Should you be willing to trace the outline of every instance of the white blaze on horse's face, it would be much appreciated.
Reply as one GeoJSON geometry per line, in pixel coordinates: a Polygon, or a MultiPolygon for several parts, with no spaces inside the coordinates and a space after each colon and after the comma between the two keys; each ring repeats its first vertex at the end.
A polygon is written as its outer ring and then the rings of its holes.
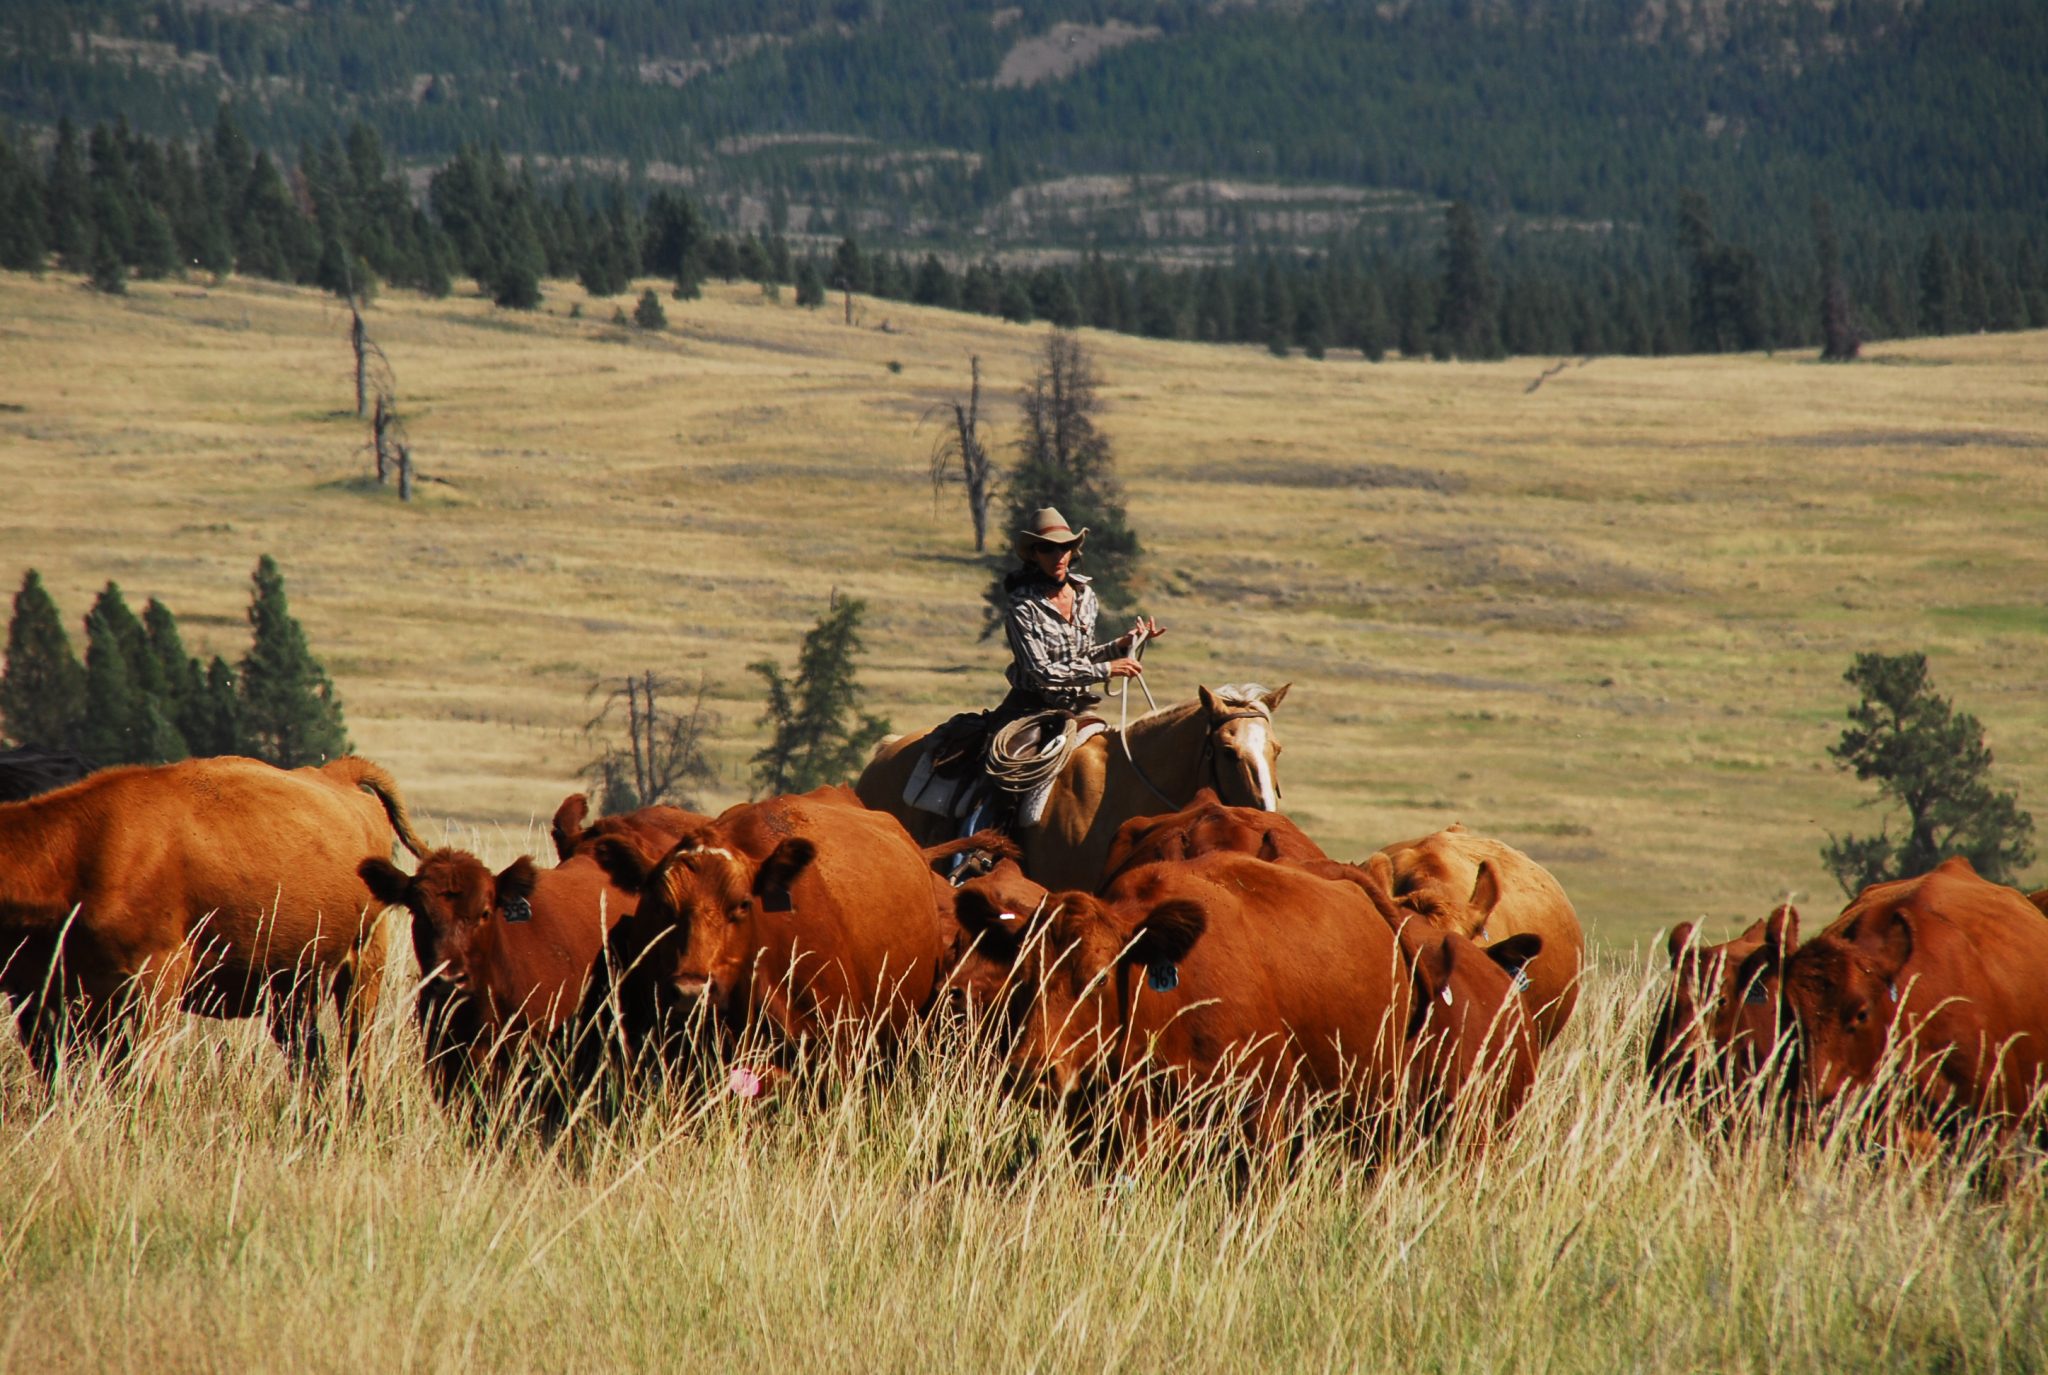
{"type": "Polygon", "coordinates": [[[1252,719],[1244,723],[1242,749],[1253,765],[1253,775],[1259,806],[1265,811],[1278,811],[1278,802],[1268,748],[1268,723],[1262,719],[1252,719]]]}

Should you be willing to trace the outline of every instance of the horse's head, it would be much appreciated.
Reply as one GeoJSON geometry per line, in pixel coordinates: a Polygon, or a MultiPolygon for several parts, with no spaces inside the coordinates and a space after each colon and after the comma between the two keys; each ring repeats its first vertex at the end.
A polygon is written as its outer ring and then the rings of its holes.
{"type": "Polygon", "coordinates": [[[1206,720],[1210,774],[1219,797],[1227,804],[1277,811],[1280,795],[1276,763],[1282,747],[1273,725],[1273,714],[1292,684],[1269,690],[1258,684],[1235,684],[1214,689],[1199,687],[1200,704],[1206,720]]]}

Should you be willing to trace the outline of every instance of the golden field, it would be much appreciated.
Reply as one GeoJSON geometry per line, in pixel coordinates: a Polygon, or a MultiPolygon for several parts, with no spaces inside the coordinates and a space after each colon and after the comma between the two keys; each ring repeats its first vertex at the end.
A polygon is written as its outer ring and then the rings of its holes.
{"type": "MultiPolygon", "coordinates": [[[[1281,715],[1285,805],[1331,852],[1348,856],[1458,820],[1524,848],[1557,872],[1598,940],[1624,945],[1684,919],[1748,922],[1789,889],[1824,911],[1840,901],[1817,856],[1828,833],[1873,828],[1870,792],[1826,758],[1852,695],[1840,676],[1856,651],[1927,649],[1938,687],[1984,720],[2002,782],[2030,802],[2048,785],[2048,552],[2048,334],[1877,344],[1857,367],[1821,366],[1810,356],[1590,360],[1527,390],[1552,359],[1473,365],[1296,358],[1088,333],[1133,521],[1151,552],[1144,607],[1172,628],[1147,660],[1161,702],[1228,680],[1296,684],[1281,715]]],[[[0,574],[38,566],[74,627],[106,579],[175,608],[194,652],[242,653],[248,572],[264,550],[280,558],[295,611],[339,687],[356,747],[394,769],[420,813],[462,836],[547,818],[588,760],[593,681],[640,668],[707,680],[720,713],[718,806],[747,795],[746,759],[763,740],[755,659],[788,662],[834,590],[867,599],[870,705],[906,730],[999,697],[1002,644],[978,639],[982,582],[957,486],[935,502],[925,472],[940,401],[965,391],[969,355],[982,357],[990,441],[1004,448],[1044,330],[870,300],[856,326],[736,287],[669,305],[671,329],[655,336],[609,324],[614,306],[556,282],[540,315],[390,292],[370,312],[426,482],[411,507],[368,480],[367,425],[353,416],[345,311],[317,293],[249,282],[136,284],[126,299],[95,295],[70,278],[0,275],[0,574]]]]}
{"type": "MultiPolygon", "coordinates": [[[[78,1073],[47,1095],[16,1048],[0,1051],[0,1369],[324,1370],[2005,1370],[2048,1366],[2048,1171],[2028,1152],[1943,1161],[1708,1132],[1646,1090],[1640,1060],[1663,954],[1644,941],[1679,918],[1746,923],[1789,888],[1818,920],[1838,904],[1816,854],[1827,833],[1876,824],[1825,754],[1851,698],[1839,676],[1857,650],[1927,648],[1940,686],[1986,722],[2003,785],[2042,795],[2048,334],[1877,345],[1864,365],[1824,368],[1807,356],[1587,361],[1528,389],[1550,358],[1483,366],[1306,359],[1090,335],[1134,522],[1153,553],[1145,607],[1172,627],[1148,660],[1162,701],[1223,681],[1294,682],[1281,717],[1287,807],[1340,856],[1459,820],[1525,848],[1558,873],[1599,942],[1585,997],[1512,1134],[1483,1154],[1422,1147],[1370,1170],[1323,1139],[1242,1173],[1155,1161],[1106,1175],[1070,1161],[986,1065],[937,1031],[889,1070],[821,1086],[815,1106],[665,1103],[549,1147],[523,1131],[471,1134],[427,1094],[401,980],[391,989],[359,1111],[294,1088],[257,1025],[186,1022],[127,1080],[78,1073]]],[[[369,319],[393,366],[424,485],[411,507],[375,487],[349,390],[345,313],[319,295],[248,282],[142,284],[109,299],[66,279],[0,275],[0,569],[40,568],[73,625],[107,578],[175,608],[194,651],[241,653],[249,569],[271,551],[363,751],[394,769],[426,827],[501,863],[547,843],[535,826],[578,781],[594,680],[642,668],[709,680],[720,708],[718,805],[746,795],[744,759],[761,743],[754,659],[788,662],[834,590],[868,599],[870,703],[905,729],[997,698],[1001,648],[978,640],[980,582],[957,489],[935,505],[925,477],[932,404],[964,388],[969,355],[982,357],[998,443],[1043,332],[870,301],[857,328],[735,287],[676,304],[658,337],[607,324],[613,307],[555,283],[543,315],[387,295],[369,319]]]]}

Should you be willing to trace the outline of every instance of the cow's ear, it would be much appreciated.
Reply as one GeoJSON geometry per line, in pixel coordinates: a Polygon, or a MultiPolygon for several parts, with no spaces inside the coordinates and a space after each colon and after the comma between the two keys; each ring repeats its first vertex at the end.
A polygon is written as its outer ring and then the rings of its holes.
{"type": "Polygon", "coordinates": [[[622,835],[608,835],[599,839],[591,851],[592,857],[615,886],[626,892],[639,893],[655,864],[654,858],[648,855],[631,839],[622,835]]]}
{"type": "Polygon", "coordinates": [[[1691,922],[1681,922],[1667,935],[1666,948],[1672,969],[1676,970],[1691,944],[1695,928],[1691,922]]]}
{"type": "Polygon", "coordinates": [[[1129,958],[1148,965],[1181,963],[1206,930],[1206,915],[1199,904],[1183,899],[1172,899],[1157,905],[1148,912],[1135,931],[1129,958]]]}
{"type": "Polygon", "coordinates": [[[1362,866],[1368,881],[1375,884],[1390,897],[1394,894],[1395,875],[1391,858],[1382,852],[1375,852],[1362,866]]]}
{"type": "Polygon", "coordinates": [[[538,872],[530,856],[522,855],[495,877],[496,908],[507,922],[519,922],[531,920],[532,914],[530,899],[535,887],[538,872]]]}
{"type": "Polygon", "coordinates": [[[1788,953],[1797,947],[1799,940],[1799,912],[1788,902],[1773,910],[1765,925],[1764,938],[1766,945],[1774,945],[1782,953],[1788,953]]]}
{"type": "Polygon", "coordinates": [[[1502,890],[1497,868],[1491,861],[1482,861],[1478,868],[1473,889],[1468,900],[1470,907],[1484,919],[1490,916],[1501,900],[1502,890]]]}
{"type": "Polygon", "coordinates": [[[1027,911],[1001,905],[976,882],[971,882],[958,890],[955,900],[955,917],[963,929],[979,940],[982,950],[992,956],[1005,959],[1013,956],[1031,930],[1037,925],[1051,904],[1050,898],[1041,901],[1035,910],[1027,911]]]}
{"type": "Polygon", "coordinates": [[[559,860],[565,860],[570,857],[583,834],[588,813],[589,801],[587,794],[578,793],[567,796],[558,808],[551,822],[550,832],[559,860]]]}
{"type": "Polygon", "coordinates": [[[1269,713],[1277,710],[1291,688],[1291,682],[1283,684],[1278,688],[1262,693],[1259,699],[1267,708],[1269,713]]]}
{"type": "Polygon", "coordinates": [[[1527,986],[1527,977],[1523,970],[1542,952],[1543,938],[1537,933],[1518,933],[1485,946],[1485,954],[1504,970],[1514,982],[1518,991],[1527,986]]]}
{"type": "Polygon", "coordinates": [[[1867,953],[1874,973],[1894,981],[1910,959],[1914,949],[1914,935],[1907,916],[1894,910],[1883,923],[1865,923],[1866,928],[1859,937],[1859,943],[1867,953]]]}
{"type": "Polygon", "coordinates": [[[364,860],[359,864],[357,872],[376,899],[387,907],[402,904],[411,878],[386,859],[373,857],[364,860]]]}
{"type": "Polygon", "coordinates": [[[1205,784],[1193,797],[1185,810],[1200,808],[1205,810],[1217,808],[1223,805],[1221,798],[1213,786],[1205,784]]]}
{"type": "Polygon", "coordinates": [[[1419,933],[1415,944],[1411,967],[1416,986],[1419,1008],[1425,1009],[1429,1001],[1449,991],[1455,958],[1453,938],[1428,929],[1419,933]]]}
{"type": "Polygon", "coordinates": [[[814,843],[801,837],[793,837],[782,841],[758,868],[752,886],[752,892],[768,910],[789,910],[789,893],[794,880],[815,860],[817,851],[814,843]]]}

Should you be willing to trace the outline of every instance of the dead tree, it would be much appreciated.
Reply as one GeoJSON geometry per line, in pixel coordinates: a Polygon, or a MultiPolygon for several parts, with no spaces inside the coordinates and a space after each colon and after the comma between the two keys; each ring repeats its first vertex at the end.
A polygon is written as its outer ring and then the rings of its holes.
{"type": "Polygon", "coordinates": [[[401,442],[398,446],[398,471],[400,500],[408,503],[412,498],[414,474],[409,445],[401,442]]]}
{"type": "Polygon", "coordinates": [[[951,423],[947,431],[935,442],[930,459],[929,471],[934,491],[935,508],[946,484],[957,479],[965,487],[974,533],[976,553],[985,551],[987,516],[995,475],[990,456],[979,435],[979,358],[970,356],[971,387],[964,406],[957,398],[925,412],[927,417],[940,408],[951,411],[951,423]]]}
{"type": "Polygon", "coordinates": [[[679,681],[648,670],[621,680],[601,680],[591,686],[590,696],[610,686],[600,709],[584,728],[600,750],[583,771],[599,794],[604,812],[616,812],[664,803],[699,810],[692,788],[714,781],[717,773],[704,753],[705,740],[718,723],[718,715],[707,707],[708,681],[701,677],[687,713],[670,710],[660,700],[684,691],[679,681]],[[611,733],[617,729],[622,706],[626,739],[622,746],[611,733]]]}
{"type": "Polygon", "coordinates": [[[351,318],[350,340],[354,357],[355,413],[359,418],[363,415],[366,402],[367,380],[368,340],[359,305],[352,292],[349,299],[351,318]]]}
{"type": "Polygon", "coordinates": [[[372,426],[376,479],[379,485],[388,485],[390,470],[390,432],[396,420],[395,404],[387,404],[390,399],[381,390],[376,398],[372,426]]]}

